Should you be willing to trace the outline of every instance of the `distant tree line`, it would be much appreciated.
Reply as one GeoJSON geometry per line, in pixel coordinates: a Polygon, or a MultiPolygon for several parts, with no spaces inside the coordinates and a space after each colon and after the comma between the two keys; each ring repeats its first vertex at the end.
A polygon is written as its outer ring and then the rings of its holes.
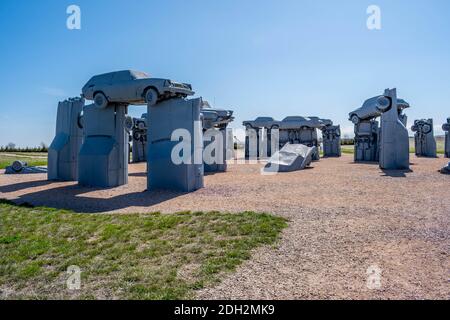
{"type": "MultiPolygon", "coordinates": [[[[34,147],[28,147],[22,148],[18,147],[13,143],[8,143],[8,145],[4,146],[0,146],[0,152],[48,152],[48,147],[45,143],[41,143],[40,146],[34,147]]],[[[354,139],[348,138],[342,138],[341,141],[341,145],[354,145],[354,139]]],[[[236,141],[234,144],[234,148],[237,149],[239,148],[239,145],[236,141]]],[[[130,152],[132,151],[132,147],[130,145],[130,152]]]]}
{"type": "Polygon", "coordinates": [[[0,152],[31,152],[48,152],[48,147],[45,143],[41,142],[40,146],[34,147],[23,147],[25,148],[17,147],[15,143],[10,142],[5,146],[0,146],[0,152]]]}
{"type": "Polygon", "coordinates": [[[354,145],[354,139],[350,138],[342,138],[341,141],[341,145],[354,145]]]}

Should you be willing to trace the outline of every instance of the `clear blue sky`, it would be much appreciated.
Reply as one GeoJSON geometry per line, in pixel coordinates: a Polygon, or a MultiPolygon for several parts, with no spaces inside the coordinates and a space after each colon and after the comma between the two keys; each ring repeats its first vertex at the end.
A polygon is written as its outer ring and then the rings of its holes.
{"type": "MultiPolygon", "coordinates": [[[[341,0],[289,1],[233,0],[213,1],[207,0],[137,1],[102,0],[38,1],[0,0],[0,7],[0,112],[0,146],[13,141],[19,145],[37,145],[42,141],[50,144],[54,133],[57,102],[71,96],[79,96],[82,85],[94,74],[122,69],[135,69],[149,72],[153,75],[191,83],[198,94],[218,107],[233,108],[238,118],[234,126],[239,127],[242,121],[261,116],[270,116],[280,119],[290,115],[313,115],[330,118],[348,129],[351,125],[347,119],[348,112],[360,106],[365,99],[381,93],[387,87],[398,87],[399,96],[409,101],[413,108],[407,111],[411,123],[414,118],[433,117],[439,126],[450,114],[450,0],[411,1],[403,0],[341,0]],[[382,9],[382,31],[369,31],[366,26],[366,8],[373,3],[382,9]],[[80,5],[82,14],[82,30],[66,29],[66,7],[71,4],[80,5]]],[[[134,115],[144,112],[144,107],[132,109],[134,115]]]]}

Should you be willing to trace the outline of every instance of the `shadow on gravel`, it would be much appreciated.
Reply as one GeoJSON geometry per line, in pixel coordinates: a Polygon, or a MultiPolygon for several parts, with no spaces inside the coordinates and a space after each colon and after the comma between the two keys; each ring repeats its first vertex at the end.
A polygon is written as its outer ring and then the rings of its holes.
{"type": "MultiPolygon", "coordinates": [[[[84,196],[83,194],[99,191],[108,192],[109,189],[89,188],[76,185],[66,186],[48,189],[25,194],[18,197],[14,202],[18,204],[28,203],[34,206],[43,206],[52,208],[69,210],[80,213],[98,213],[117,210],[130,207],[150,207],[186,194],[184,193],[165,190],[159,190],[128,193],[103,198],[84,196]]],[[[9,186],[1,187],[0,192],[11,192],[28,188],[35,186],[51,184],[53,182],[43,181],[37,181],[35,182],[21,183],[9,186]],[[9,191],[4,191],[7,187],[9,191]]]]}
{"type": "Polygon", "coordinates": [[[31,181],[14,184],[2,186],[0,186],[0,192],[5,193],[15,192],[18,191],[30,188],[45,186],[52,184],[55,181],[40,180],[38,181],[31,181]]]}
{"type": "Polygon", "coordinates": [[[147,173],[143,172],[138,172],[136,173],[129,173],[128,176],[133,177],[147,177],[147,173]]]}
{"type": "Polygon", "coordinates": [[[381,176],[386,176],[396,178],[404,178],[408,177],[406,175],[407,173],[411,173],[414,172],[410,169],[402,170],[386,170],[382,169],[382,172],[385,173],[381,176]]]}
{"type": "Polygon", "coordinates": [[[349,162],[349,164],[358,165],[368,165],[372,166],[375,165],[379,165],[379,162],[365,161],[351,161],[353,162],[349,162]]]}

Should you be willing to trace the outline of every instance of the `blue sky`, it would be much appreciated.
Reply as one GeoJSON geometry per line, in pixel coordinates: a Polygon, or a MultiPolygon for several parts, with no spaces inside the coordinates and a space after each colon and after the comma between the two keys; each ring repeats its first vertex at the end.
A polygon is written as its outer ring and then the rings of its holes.
{"type": "MultiPolygon", "coordinates": [[[[38,1],[0,0],[0,98],[0,146],[12,141],[21,146],[51,142],[54,132],[57,102],[67,97],[78,96],[84,83],[94,74],[123,69],[135,69],[145,71],[155,76],[191,83],[198,94],[216,106],[235,110],[236,120],[233,127],[239,127],[242,121],[262,116],[271,116],[278,119],[293,115],[318,116],[331,119],[351,132],[351,125],[347,119],[348,113],[361,105],[365,99],[381,93],[388,87],[397,87],[399,95],[413,106],[407,113],[410,120],[432,116],[439,127],[450,114],[450,0],[415,1],[397,0],[351,0],[279,1],[233,0],[213,1],[207,0],[137,1],[102,0],[38,1]],[[72,3],[81,7],[82,30],[66,29],[66,9],[72,3]],[[379,5],[382,15],[382,30],[368,31],[366,8],[372,4],[379,5]]],[[[130,112],[135,116],[145,111],[144,107],[133,107],[130,112]]]]}

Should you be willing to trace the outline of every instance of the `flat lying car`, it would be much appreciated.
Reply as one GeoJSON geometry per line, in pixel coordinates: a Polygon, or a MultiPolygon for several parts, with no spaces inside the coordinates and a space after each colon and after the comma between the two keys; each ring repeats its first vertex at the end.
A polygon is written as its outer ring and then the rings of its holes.
{"type": "Polygon", "coordinates": [[[322,119],[318,117],[308,117],[294,116],[290,116],[281,121],[277,121],[270,117],[260,117],[253,121],[244,121],[243,124],[247,129],[256,128],[284,129],[288,130],[291,129],[298,129],[302,127],[309,128],[314,128],[321,129],[324,127],[332,125],[334,123],[330,120],[326,119],[322,119]]]}
{"type": "Polygon", "coordinates": [[[243,124],[246,128],[247,129],[266,128],[271,128],[274,126],[280,127],[278,125],[278,121],[275,121],[274,118],[270,117],[259,117],[252,121],[244,121],[243,124]]]}
{"type": "Polygon", "coordinates": [[[294,129],[305,127],[305,128],[320,129],[324,128],[324,127],[332,125],[334,123],[330,120],[326,119],[322,119],[318,117],[310,117],[294,116],[290,116],[288,117],[287,117],[281,122],[280,127],[282,129],[294,129]]]}
{"type": "Polygon", "coordinates": [[[119,71],[97,75],[91,78],[82,89],[82,97],[88,100],[93,100],[96,106],[100,108],[106,108],[109,103],[144,104],[153,105],[163,100],[174,97],[186,97],[194,94],[191,84],[179,83],[167,79],[151,78],[147,73],[129,70],[119,71]]]}
{"type": "Polygon", "coordinates": [[[234,120],[233,111],[229,110],[208,108],[205,108],[201,110],[203,126],[204,129],[217,128],[226,128],[226,126],[234,120]]]}

